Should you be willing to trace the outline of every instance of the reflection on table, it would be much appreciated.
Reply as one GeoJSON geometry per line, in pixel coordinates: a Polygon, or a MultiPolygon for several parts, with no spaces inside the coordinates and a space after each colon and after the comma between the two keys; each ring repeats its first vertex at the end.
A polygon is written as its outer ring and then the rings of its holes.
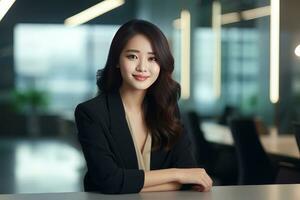
{"type": "Polygon", "coordinates": [[[85,163],[80,151],[67,143],[59,140],[51,139],[5,139],[1,138],[0,143],[0,157],[2,158],[0,161],[1,168],[0,173],[0,193],[32,193],[55,192],[71,192],[82,191],[82,179],[85,163]]]}
{"type": "MultiPolygon", "coordinates": [[[[276,129],[270,129],[270,134],[266,135],[262,135],[261,134],[260,139],[265,150],[269,153],[296,158],[300,158],[300,156],[297,144],[294,135],[278,135],[276,131],[276,129]]],[[[201,125],[205,135],[205,138],[210,142],[211,142],[228,145],[233,145],[233,140],[232,135],[230,129],[226,126],[220,125],[215,123],[207,122],[203,122],[201,125]]]]}

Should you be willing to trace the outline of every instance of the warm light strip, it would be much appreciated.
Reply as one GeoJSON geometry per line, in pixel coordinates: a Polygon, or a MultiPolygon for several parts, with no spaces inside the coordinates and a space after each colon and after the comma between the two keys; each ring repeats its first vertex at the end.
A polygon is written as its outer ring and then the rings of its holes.
{"type": "Polygon", "coordinates": [[[244,11],[241,12],[242,19],[245,20],[250,20],[262,17],[269,16],[270,14],[270,6],[263,6],[265,7],[261,7],[257,8],[244,11]]]}
{"type": "Polygon", "coordinates": [[[213,89],[214,95],[216,99],[220,97],[221,95],[221,5],[219,1],[215,1],[213,2],[212,13],[212,28],[214,35],[214,54],[215,52],[214,59],[213,78],[213,89]]]}
{"type": "Polygon", "coordinates": [[[265,7],[261,7],[253,9],[242,11],[239,13],[240,12],[235,12],[223,14],[221,15],[222,17],[222,25],[239,22],[239,21],[244,20],[250,20],[259,18],[267,16],[271,15],[270,14],[270,6],[263,6],[265,7]]]}
{"type": "Polygon", "coordinates": [[[295,48],[294,52],[297,57],[300,57],[300,44],[295,48]]]}
{"type": "Polygon", "coordinates": [[[231,12],[233,13],[229,13],[221,15],[222,16],[221,19],[222,22],[221,22],[224,26],[224,24],[228,24],[237,22],[241,21],[241,20],[240,16],[238,12],[231,12]]]}
{"type": "Polygon", "coordinates": [[[71,17],[66,19],[64,23],[68,26],[76,26],[82,24],[95,18],[111,10],[124,4],[125,2],[125,0],[105,0],[101,2],[79,13],[71,17]]]}
{"type": "Polygon", "coordinates": [[[1,21],[10,8],[14,3],[16,0],[0,0],[0,21],[1,21]]]}
{"type": "Polygon", "coordinates": [[[181,95],[182,99],[188,99],[190,96],[190,20],[191,22],[190,16],[190,12],[184,9],[181,13],[181,20],[180,18],[181,26],[181,86],[182,90],[181,91],[181,95]]]}
{"type": "Polygon", "coordinates": [[[279,99],[279,59],[280,39],[280,0],[271,0],[271,5],[270,26],[270,101],[273,103],[277,103],[279,99]]]}

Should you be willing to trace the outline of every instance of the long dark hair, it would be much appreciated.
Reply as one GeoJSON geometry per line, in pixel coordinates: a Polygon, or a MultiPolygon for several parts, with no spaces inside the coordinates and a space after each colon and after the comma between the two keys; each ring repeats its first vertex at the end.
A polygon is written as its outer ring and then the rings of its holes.
{"type": "Polygon", "coordinates": [[[120,71],[117,67],[119,63],[119,58],[122,51],[125,46],[130,39],[137,34],[141,34],[147,37],[150,41],[156,56],[157,61],[160,67],[160,72],[156,81],[148,88],[143,104],[143,109],[145,116],[145,121],[148,129],[150,130],[152,138],[152,148],[155,149],[162,147],[168,150],[172,148],[179,138],[182,132],[182,125],[179,118],[179,112],[177,102],[180,96],[180,85],[172,79],[172,73],[174,69],[174,59],[170,51],[167,39],[158,27],[151,23],[143,20],[131,20],[120,27],[113,39],[110,48],[107,60],[103,70],[98,70],[97,77],[97,85],[100,93],[108,93],[118,91],[122,83],[122,79],[120,71]]]}

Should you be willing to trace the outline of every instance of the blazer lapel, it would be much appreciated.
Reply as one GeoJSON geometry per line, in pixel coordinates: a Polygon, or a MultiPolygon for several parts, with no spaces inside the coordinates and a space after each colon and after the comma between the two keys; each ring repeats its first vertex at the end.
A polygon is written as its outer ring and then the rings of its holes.
{"type": "Polygon", "coordinates": [[[138,169],[138,163],[135,150],[134,145],[130,131],[126,121],[125,114],[125,112],[119,92],[114,93],[108,94],[108,107],[109,111],[111,126],[111,132],[114,139],[116,143],[118,148],[124,164],[127,169],[138,169]]]}

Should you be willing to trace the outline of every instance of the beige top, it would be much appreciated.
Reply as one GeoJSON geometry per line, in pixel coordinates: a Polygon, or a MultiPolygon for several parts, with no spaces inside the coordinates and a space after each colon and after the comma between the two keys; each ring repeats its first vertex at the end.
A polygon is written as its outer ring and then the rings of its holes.
{"type": "Polygon", "coordinates": [[[142,170],[146,171],[150,171],[150,163],[151,149],[151,145],[152,141],[151,138],[151,134],[148,133],[147,136],[144,146],[143,152],[139,149],[135,135],[137,135],[133,132],[130,121],[127,115],[125,114],[128,125],[133,141],[136,153],[139,169],[142,170]]]}

